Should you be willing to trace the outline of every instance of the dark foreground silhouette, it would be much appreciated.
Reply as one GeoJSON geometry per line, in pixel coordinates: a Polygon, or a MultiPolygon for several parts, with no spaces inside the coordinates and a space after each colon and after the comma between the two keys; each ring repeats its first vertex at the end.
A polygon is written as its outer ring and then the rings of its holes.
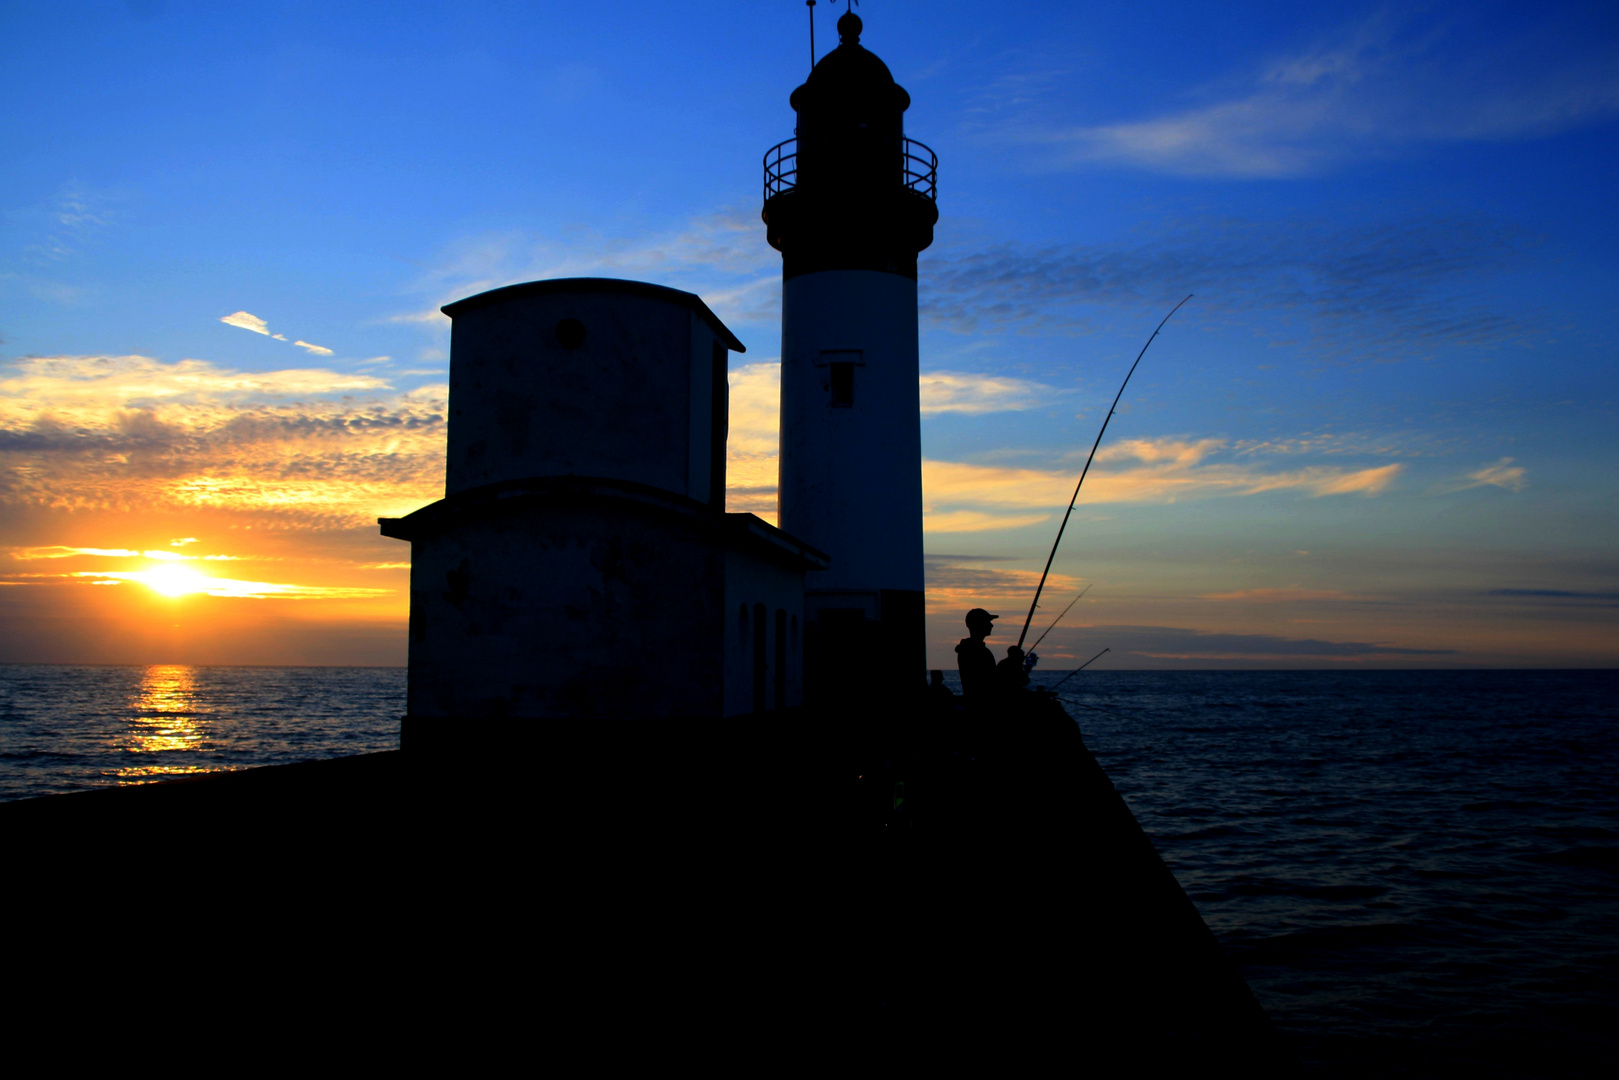
{"type": "Polygon", "coordinates": [[[48,988],[45,1000],[121,1002],[171,977],[242,1004],[240,1023],[316,1023],[331,1010],[369,1016],[384,1040],[478,1030],[462,1048],[469,1061],[506,1039],[532,1039],[537,1060],[588,1043],[607,1061],[744,1058],[761,1064],[811,1058],[834,1047],[991,1067],[1055,1060],[1060,1067],[1241,1069],[1249,1075],[1289,1075],[1293,1069],[1268,1020],[1054,699],[1026,692],[969,715],[936,691],[903,708],[829,714],[800,710],[737,721],[579,726],[468,720],[456,742],[407,726],[401,751],[0,804],[12,886],[4,902],[13,924],[39,928],[13,956],[13,980],[48,988]]]}

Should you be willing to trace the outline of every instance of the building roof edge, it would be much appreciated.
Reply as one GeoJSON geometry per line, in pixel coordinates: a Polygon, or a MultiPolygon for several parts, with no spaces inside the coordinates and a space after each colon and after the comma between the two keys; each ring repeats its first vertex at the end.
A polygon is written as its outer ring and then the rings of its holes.
{"type": "Polygon", "coordinates": [[[688,307],[705,320],[730,350],[745,353],[745,346],[696,294],[651,283],[626,279],[582,277],[541,280],[510,285],[490,290],[449,303],[440,308],[441,312],[453,319],[459,314],[508,299],[557,292],[574,292],[587,293],[620,292],[668,301],[688,307]]]}

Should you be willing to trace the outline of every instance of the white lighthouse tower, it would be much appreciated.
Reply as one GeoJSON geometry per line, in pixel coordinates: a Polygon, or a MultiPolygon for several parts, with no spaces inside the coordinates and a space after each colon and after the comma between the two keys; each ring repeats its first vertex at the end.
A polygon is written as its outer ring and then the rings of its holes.
{"type": "Polygon", "coordinates": [[[879,58],[859,44],[862,21],[850,12],[838,20],[840,45],[821,59],[789,100],[797,115],[796,135],[766,155],[763,217],[769,242],[783,257],[779,526],[830,555],[830,568],[809,573],[806,583],[806,698],[829,705],[919,688],[925,677],[917,284],[917,254],[930,245],[938,214],[935,199],[936,158],[928,148],[904,136],[903,115],[911,100],[879,58]]]}

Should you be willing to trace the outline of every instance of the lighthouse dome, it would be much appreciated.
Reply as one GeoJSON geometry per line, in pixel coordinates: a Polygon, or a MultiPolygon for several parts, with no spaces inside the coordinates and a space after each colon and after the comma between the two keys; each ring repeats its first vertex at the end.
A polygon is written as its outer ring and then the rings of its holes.
{"type": "Polygon", "coordinates": [[[903,119],[911,99],[882,60],[860,44],[861,20],[850,12],[838,20],[841,43],[815,63],[808,79],[791,94],[790,102],[797,115],[794,137],[772,148],[765,160],[765,205],[762,212],[770,244],[783,252],[787,277],[825,269],[861,267],[900,274],[915,280],[915,255],[932,243],[932,228],[938,217],[934,184],[936,160],[929,149],[906,138],[903,119]]]}
{"type": "Polygon", "coordinates": [[[807,81],[794,92],[790,99],[791,106],[802,114],[806,106],[814,107],[835,101],[844,106],[860,104],[879,112],[905,111],[910,103],[909,93],[897,85],[889,68],[877,55],[863,47],[859,42],[862,25],[858,16],[849,13],[839,18],[840,45],[826,54],[814,67],[807,81]]]}

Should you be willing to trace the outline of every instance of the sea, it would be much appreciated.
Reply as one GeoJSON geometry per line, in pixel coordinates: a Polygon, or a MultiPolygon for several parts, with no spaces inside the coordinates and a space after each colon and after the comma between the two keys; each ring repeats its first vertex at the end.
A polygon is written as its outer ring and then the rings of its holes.
{"type": "MultiPolygon", "coordinates": [[[[1085,670],[1058,688],[1088,744],[1310,1075],[1331,1077],[1543,1077],[1619,1075],[1619,671],[1128,672],[1085,670]]],[[[82,667],[0,665],[0,800],[396,748],[406,675],[398,668],[82,667]]],[[[1040,671],[1036,682],[1053,685],[1066,673],[1040,671]]]]}

